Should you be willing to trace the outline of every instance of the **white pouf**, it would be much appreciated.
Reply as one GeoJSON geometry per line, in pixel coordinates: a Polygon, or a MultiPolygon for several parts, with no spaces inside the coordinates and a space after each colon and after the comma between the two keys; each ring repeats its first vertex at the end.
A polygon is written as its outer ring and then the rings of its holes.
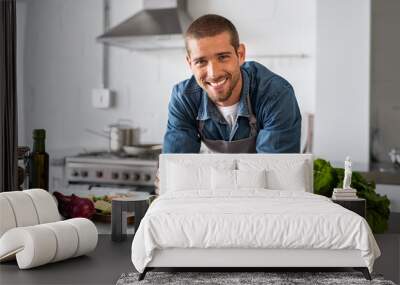
{"type": "Polygon", "coordinates": [[[97,229],[93,222],[88,219],[82,218],[77,218],[61,221],[61,217],[58,212],[56,202],[52,195],[46,191],[41,189],[31,189],[31,190],[8,192],[0,193],[0,262],[9,260],[16,259],[20,269],[26,269],[86,254],[96,248],[98,237],[97,229]]]}

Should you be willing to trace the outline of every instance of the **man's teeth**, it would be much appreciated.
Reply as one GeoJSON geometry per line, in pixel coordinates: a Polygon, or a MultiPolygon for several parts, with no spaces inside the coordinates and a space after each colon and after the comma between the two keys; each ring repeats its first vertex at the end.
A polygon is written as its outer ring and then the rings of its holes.
{"type": "Polygon", "coordinates": [[[225,77],[223,80],[216,82],[210,82],[209,84],[213,87],[217,87],[225,83],[226,79],[225,77]]]}

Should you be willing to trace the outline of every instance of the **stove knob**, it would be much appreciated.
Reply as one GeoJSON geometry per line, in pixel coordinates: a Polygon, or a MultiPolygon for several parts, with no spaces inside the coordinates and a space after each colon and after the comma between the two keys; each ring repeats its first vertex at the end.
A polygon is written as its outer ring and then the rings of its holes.
{"type": "Polygon", "coordinates": [[[87,177],[88,176],[88,172],[86,171],[81,171],[81,176],[83,177],[87,177]]]}
{"type": "Polygon", "coordinates": [[[72,176],[76,177],[80,175],[79,174],[75,169],[73,172],[72,170],[72,176]]]}
{"type": "Polygon", "coordinates": [[[112,179],[118,179],[119,177],[119,173],[115,172],[113,172],[112,175],[112,179]]]}
{"type": "Polygon", "coordinates": [[[137,173],[136,172],[133,176],[133,180],[136,181],[138,181],[140,179],[140,175],[137,173]]]}
{"type": "Polygon", "coordinates": [[[103,177],[103,172],[101,171],[97,171],[96,173],[96,177],[99,178],[103,177]]]}
{"type": "Polygon", "coordinates": [[[124,173],[123,172],[122,177],[124,180],[128,180],[130,176],[129,173],[124,173]]]}
{"type": "Polygon", "coordinates": [[[145,174],[144,177],[144,181],[150,181],[151,179],[151,175],[149,174],[145,174]]]}

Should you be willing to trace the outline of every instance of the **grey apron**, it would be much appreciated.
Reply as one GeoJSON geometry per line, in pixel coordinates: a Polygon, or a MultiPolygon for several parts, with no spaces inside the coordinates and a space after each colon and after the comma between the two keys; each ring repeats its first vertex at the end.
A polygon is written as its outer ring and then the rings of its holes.
{"type": "Polygon", "coordinates": [[[213,152],[220,153],[256,153],[256,142],[258,131],[256,118],[252,110],[251,105],[250,98],[251,97],[247,96],[247,102],[249,113],[250,136],[247,138],[234,141],[215,140],[207,139],[203,136],[204,121],[199,119],[198,124],[198,130],[202,141],[207,147],[207,148],[213,152]]]}

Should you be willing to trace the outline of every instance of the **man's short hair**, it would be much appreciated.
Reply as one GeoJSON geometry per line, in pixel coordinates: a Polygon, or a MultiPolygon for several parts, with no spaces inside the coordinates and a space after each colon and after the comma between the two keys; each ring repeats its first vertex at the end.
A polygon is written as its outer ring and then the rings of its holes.
{"type": "Polygon", "coordinates": [[[228,32],[230,34],[231,44],[237,51],[240,45],[238,32],[232,22],[225,18],[219,15],[213,14],[206,14],[194,20],[188,28],[185,34],[185,43],[187,52],[189,52],[187,42],[189,38],[200,39],[206,37],[210,37],[218,35],[224,32],[228,32]]]}

